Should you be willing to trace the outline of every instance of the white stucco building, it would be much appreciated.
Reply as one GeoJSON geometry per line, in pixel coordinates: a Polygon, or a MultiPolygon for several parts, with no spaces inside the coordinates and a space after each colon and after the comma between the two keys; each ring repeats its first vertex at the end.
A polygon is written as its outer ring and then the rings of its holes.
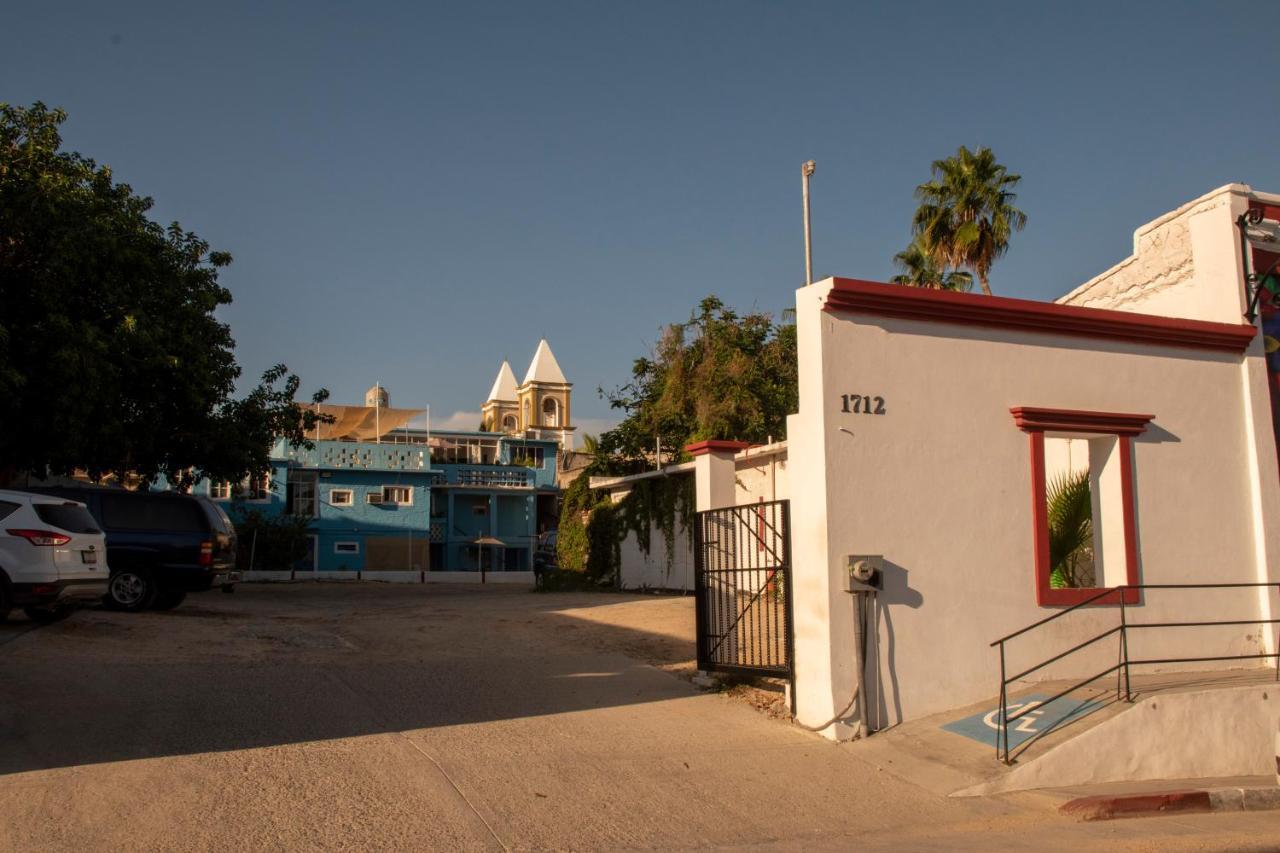
{"type": "MultiPolygon", "coordinates": [[[[1280,343],[1267,333],[1274,309],[1264,297],[1260,324],[1244,318],[1251,300],[1244,276],[1275,263],[1280,198],[1235,184],[1220,188],[1136,230],[1133,255],[1053,303],[916,289],[848,279],[828,279],[796,291],[801,405],[788,422],[788,442],[763,449],[716,441],[691,448],[696,461],[668,470],[670,476],[696,476],[699,510],[789,498],[796,712],[800,722],[815,726],[840,715],[859,685],[871,701],[867,714],[884,726],[988,699],[997,693],[1000,669],[991,641],[1117,585],[1229,582],[1280,583],[1280,477],[1274,427],[1276,375],[1266,358],[1280,343]],[[1049,500],[1059,475],[1088,476],[1092,537],[1085,586],[1063,587],[1052,577],[1049,500]],[[883,555],[883,587],[875,604],[863,673],[855,666],[853,597],[846,590],[850,555],[883,555]]],[[[1135,621],[1262,620],[1280,617],[1277,587],[1197,590],[1129,590],[1123,597],[1135,621]]],[[[1276,653],[1274,625],[1240,624],[1131,634],[1133,660],[1276,653]]],[[[1118,593],[1009,643],[1009,672],[1044,659],[1117,622],[1118,593]]],[[[1037,678],[1083,677],[1115,664],[1115,645],[1101,644],[1037,673],[1037,678]]],[[[1166,670],[1272,664],[1264,660],[1167,664],[1166,670]]],[[[854,730],[839,720],[824,733],[845,738],[854,730]]],[[[626,478],[605,485],[623,492],[626,478]]]]}

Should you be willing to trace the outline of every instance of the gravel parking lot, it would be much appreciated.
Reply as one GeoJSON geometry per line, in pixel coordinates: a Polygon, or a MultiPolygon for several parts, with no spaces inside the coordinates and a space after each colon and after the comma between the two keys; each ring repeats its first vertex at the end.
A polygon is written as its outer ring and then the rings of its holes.
{"type": "Polygon", "coordinates": [[[855,745],[833,745],[727,695],[701,692],[679,676],[692,668],[692,612],[690,599],[588,593],[542,594],[502,587],[299,584],[242,586],[234,595],[199,594],[174,611],[125,614],[89,609],[57,625],[33,628],[19,617],[0,627],[0,679],[6,700],[0,710],[0,846],[7,850],[412,849],[593,849],[707,847],[982,849],[1036,835],[1046,848],[1117,845],[1148,849],[1262,847],[1270,823],[1254,825],[1242,817],[1117,822],[1108,826],[1071,824],[1026,799],[954,800],[930,794],[859,758],[855,745]]]}

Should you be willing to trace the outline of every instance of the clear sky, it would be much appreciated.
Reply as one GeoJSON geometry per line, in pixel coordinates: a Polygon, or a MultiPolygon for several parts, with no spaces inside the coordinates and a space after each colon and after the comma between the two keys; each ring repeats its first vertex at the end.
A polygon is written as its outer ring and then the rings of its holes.
{"type": "Polygon", "coordinates": [[[622,383],[664,323],[680,320],[709,292],[742,309],[781,310],[803,278],[799,168],[816,158],[813,207],[816,274],[884,279],[908,237],[913,187],[929,177],[929,163],[962,145],[988,145],[1022,179],[1019,201],[1030,221],[991,278],[998,294],[1051,299],[1127,256],[1136,226],[1231,180],[1280,192],[1280,2],[884,3],[644,2],[631,3],[26,3],[8,7],[0,31],[0,100],[65,107],[65,144],[114,167],[117,177],[156,199],[157,219],[178,221],[237,259],[222,277],[236,299],[221,315],[231,324],[247,379],[280,360],[302,375],[305,389],[328,386],[335,402],[356,402],[375,380],[389,387],[395,406],[431,404],[436,423],[469,428],[504,356],[521,377],[540,337],[547,337],[575,389],[575,421],[592,432],[614,417],[595,389],[622,383]]]}

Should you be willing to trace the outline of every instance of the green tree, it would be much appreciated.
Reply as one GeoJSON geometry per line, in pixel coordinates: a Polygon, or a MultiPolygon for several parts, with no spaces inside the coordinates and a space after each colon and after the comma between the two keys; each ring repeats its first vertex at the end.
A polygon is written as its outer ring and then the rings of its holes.
{"type": "Polygon", "coordinates": [[[984,147],[971,151],[962,145],[954,156],[932,162],[933,179],[917,187],[915,195],[920,203],[913,217],[913,227],[923,246],[939,266],[954,268],[968,268],[976,274],[983,292],[990,296],[989,275],[994,262],[1007,252],[1011,235],[1025,227],[1026,215],[1014,206],[1017,199],[1013,189],[1022,179],[997,162],[991,149],[984,147]]]}
{"type": "Polygon", "coordinates": [[[231,397],[240,373],[229,328],[214,313],[232,300],[217,275],[232,259],[174,223],[165,228],[147,218],[153,202],[114,180],[111,169],[63,148],[59,129],[66,113],[37,103],[28,108],[0,103],[0,374],[0,481],[20,472],[67,474],[82,468],[94,479],[108,473],[134,473],[148,481],[163,473],[180,486],[203,474],[230,480],[265,469],[270,444],[277,434],[302,443],[319,416],[292,403],[299,384],[282,364],[267,372],[260,385],[241,400],[231,397]]]}
{"type": "Polygon", "coordinates": [[[786,415],[797,411],[798,399],[795,325],[776,324],[769,313],[739,314],[714,296],[707,296],[688,322],[667,326],[652,354],[634,361],[631,381],[605,395],[613,407],[626,413],[619,426],[600,435],[600,450],[617,466],[634,468],[651,459],[658,439],[665,451],[679,452],[687,443],[705,439],[734,439],[758,442],[785,436],[786,415]]]}
{"type": "Polygon", "coordinates": [[[905,272],[890,278],[892,283],[925,288],[958,291],[968,291],[972,288],[973,278],[970,273],[956,270],[944,271],[924,247],[918,236],[907,248],[894,256],[894,263],[905,272]]]}
{"type": "Polygon", "coordinates": [[[1049,534],[1049,552],[1051,571],[1051,586],[1055,588],[1090,586],[1093,582],[1093,556],[1092,543],[1093,531],[1092,502],[1088,470],[1073,474],[1064,474],[1057,477],[1049,484],[1046,497],[1049,534]]]}

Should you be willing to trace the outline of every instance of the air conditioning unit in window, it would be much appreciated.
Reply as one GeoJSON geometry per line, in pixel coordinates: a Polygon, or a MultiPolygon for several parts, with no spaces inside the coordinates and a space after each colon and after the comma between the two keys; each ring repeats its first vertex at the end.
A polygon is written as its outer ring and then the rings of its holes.
{"type": "Polygon", "coordinates": [[[371,492],[366,495],[366,502],[369,504],[381,504],[383,501],[383,495],[379,492],[371,492]]]}

